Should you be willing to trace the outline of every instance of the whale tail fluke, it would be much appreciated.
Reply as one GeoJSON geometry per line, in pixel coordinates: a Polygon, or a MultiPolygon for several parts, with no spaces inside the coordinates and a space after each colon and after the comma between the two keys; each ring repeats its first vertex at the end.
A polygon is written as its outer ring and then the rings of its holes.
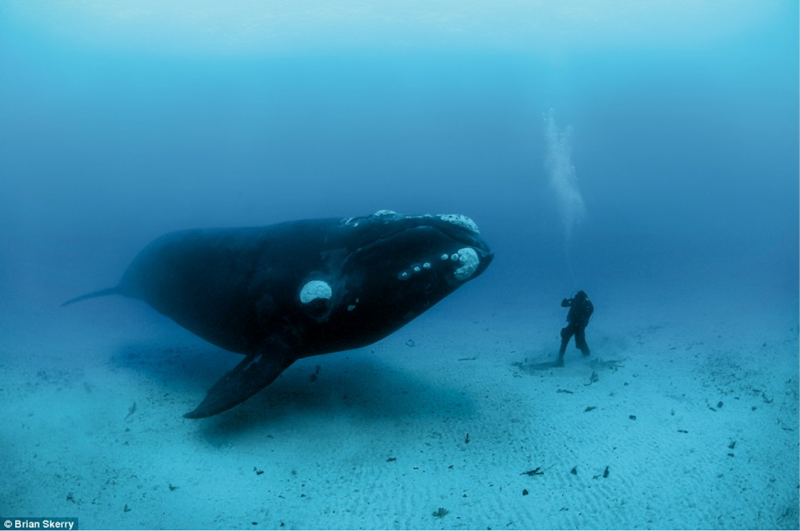
{"type": "Polygon", "coordinates": [[[81,301],[86,299],[103,296],[118,294],[120,294],[119,287],[113,287],[91,292],[68,300],[64,302],[61,306],[62,307],[81,301]]]}

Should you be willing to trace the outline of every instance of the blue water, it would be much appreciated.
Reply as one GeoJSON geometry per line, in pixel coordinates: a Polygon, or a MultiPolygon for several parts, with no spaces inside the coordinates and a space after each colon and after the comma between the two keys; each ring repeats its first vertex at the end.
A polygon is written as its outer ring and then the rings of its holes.
{"type": "MultiPolygon", "coordinates": [[[[383,50],[374,47],[311,45],[276,52],[256,48],[228,54],[159,52],[129,36],[125,47],[72,39],[7,8],[0,37],[3,189],[0,206],[6,255],[42,263],[91,252],[96,260],[125,260],[153,235],[179,227],[263,224],[290,219],[359,214],[386,208],[408,213],[460,211],[476,219],[498,252],[493,282],[534,271],[538,282],[563,289],[600,283],[627,284],[646,271],[646,284],[671,287],[681,270],[680,290],[710,287],[760,297],[797,298],[797,32],[794,8],[779,5],[751,26],[694,46],[630,42],[607,50],[580,49],[557,59],[521,42],[509,50],[464,43],[419,42],[413,47],[383,50]],[[548,180],[545,116],[552,110],[558,128],[571,128],[571,158],[586,211],[565,243],[563,206],[548,180]]],[[[3,291],[24,296],[19,259],[7,260],[0,279],[3,291]]],[[[77,285],[51,278],[34,280],[62,298],[75,292],[77,285]]],[[[77,276],[87,264],[68,260],[62,266],[77,276]]]]}
{"type": "Polygon", "coordinates": [[[461,7],[443,2],[440,10],[390,5],[363,10],[347,2],[334,13],[277,6],[239,1],[233,20],[205,18],[188,3],[143,4],[142,13],[129,13],[120,1],[101,8],[9,2],[0,7],[0,286],[6,337],[14,337],[19,327],[71,297],[115,284],[127,264],[146,243],[162,233],[183,228],[262,225],[297,219],[365,215],[384,208],[407,214],[462,213],[474,219],[496,254],[491,269],[457,294],[461,303],[481,301],[486,315],[502,307],[538,315],[553,308],[560,327],[559,300],[580,288],[595,301],[597,319],[605,313],[655,323],[658,311],[708,320],[709,327],[721,320],[798,322],[798,7],[796,2],[709,2],[692,16],[688,7],[642,6],[632,13],[622,6],[575,3],[577,13],[544,6],[465,7],[455,21],[443,13],[461,7]],[[266,14],[285,22],[258,29],[266,14]],[[253,34],[241,31],[251,19],[253,34]]]}

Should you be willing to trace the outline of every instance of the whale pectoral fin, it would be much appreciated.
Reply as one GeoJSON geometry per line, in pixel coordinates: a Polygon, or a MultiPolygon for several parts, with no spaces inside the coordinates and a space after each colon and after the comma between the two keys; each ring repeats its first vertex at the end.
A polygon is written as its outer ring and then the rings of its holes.
{"type": "Polygon", "coordinates": [[[61,308],[62,307],[73,304],[77,302],[92,298],[110,295],[118,294],[122,294],[119,285],[118,287],[109,288],[96,291],[85,294],[81,296],[70,299],[61,304],[61,308]]]}
{"type": "Polygon", "coordinates": [[[218,414],[231,408],[246,400],[271,383],[288,367],[297,359],[289,353],[288,349],[272,346],[270,350],[263,350],[249,355],[233,369],[218,381],[214,385],[207,393],[206,397],[196,409],[184,415],[185,418],[203,418],[218,414]]]}

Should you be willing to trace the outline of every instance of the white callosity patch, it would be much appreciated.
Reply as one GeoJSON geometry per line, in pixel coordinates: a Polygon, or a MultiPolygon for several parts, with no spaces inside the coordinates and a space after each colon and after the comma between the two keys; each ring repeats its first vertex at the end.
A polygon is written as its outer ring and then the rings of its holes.
{"type": "Polygon", "coordinates": [[[332,290],[329,284],[323,281],[317,280],[313,280],[306,283],[300,291],[300,299],[303,304],[307,304],[318,299],[330,299],[332,296],[332,290]]]}
{"type": "MultiPolygon", "coordinates": [[[[386,209],[382,209],[375,212],[372,216],[375,217],[391,217],[400,216],[394,211],[386,209]]],[[[363,219],[365,218],[354,217],[350,217],[352,218],[347,218],[342,221],[344,225],[349,226],[358,227],[360,223],[359,219],[363,219]]]]}
{"type": "Polygon", "coordinates": [[[461,265],[459,268],[454,271],[454,275],[457,280],[461,281],[469,279],[474,274],[478,267],[480,262],[478,255],[474,249],[467,247],[468,248],[463,248],[458,251],[458,259],[461,265]]]}
{"type": "MultiPolygon", "coordinates": [[[[432,266],[430,262],[425,262],[422,264],[412,264],[409,270],[402,270],[398,275],[399,280],[405,280],[410,279],[412,275],[416,275],[425,271],[430,270],[432,266]]],[[[443,255],[443,259],[448,259],[447,255],[443,255]]]]}
{"type": "Polygon", "coordinates": [[[458,214],[444,214],[439,216],[439,218],[444,221],[448,222],[466,229],[479,235],[479,230],[477,224],[473,220],[466,216],[458,214]]]}

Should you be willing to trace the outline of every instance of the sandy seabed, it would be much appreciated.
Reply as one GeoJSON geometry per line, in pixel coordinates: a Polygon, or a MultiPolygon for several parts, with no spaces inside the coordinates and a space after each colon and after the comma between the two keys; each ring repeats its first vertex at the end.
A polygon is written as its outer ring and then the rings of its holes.
{"type": "Polygon", "coordinates": [[[586,334],[594,353],[586,359],[571,345],[563,368],[548,367],[556,352],[560,314],[548,323],[519,311],[482,309],[479,321],[442,304],[397,333],[369,348],[300,360],[266,390],[226,414],[200,421],[181,418],[201,400],[206,389],[241,358],[210,346],[136,302],[116,300],[33,314],[7,311],[1,350],[0,516],[73,516],[82,528],[185,528],[282,529],[393,528],[454,529],[599,528],[798,528],[798,325],[796,316],[766,316],[759,320],[713,322],[686,318],[639,321],[597,314],[586,334]]]}

